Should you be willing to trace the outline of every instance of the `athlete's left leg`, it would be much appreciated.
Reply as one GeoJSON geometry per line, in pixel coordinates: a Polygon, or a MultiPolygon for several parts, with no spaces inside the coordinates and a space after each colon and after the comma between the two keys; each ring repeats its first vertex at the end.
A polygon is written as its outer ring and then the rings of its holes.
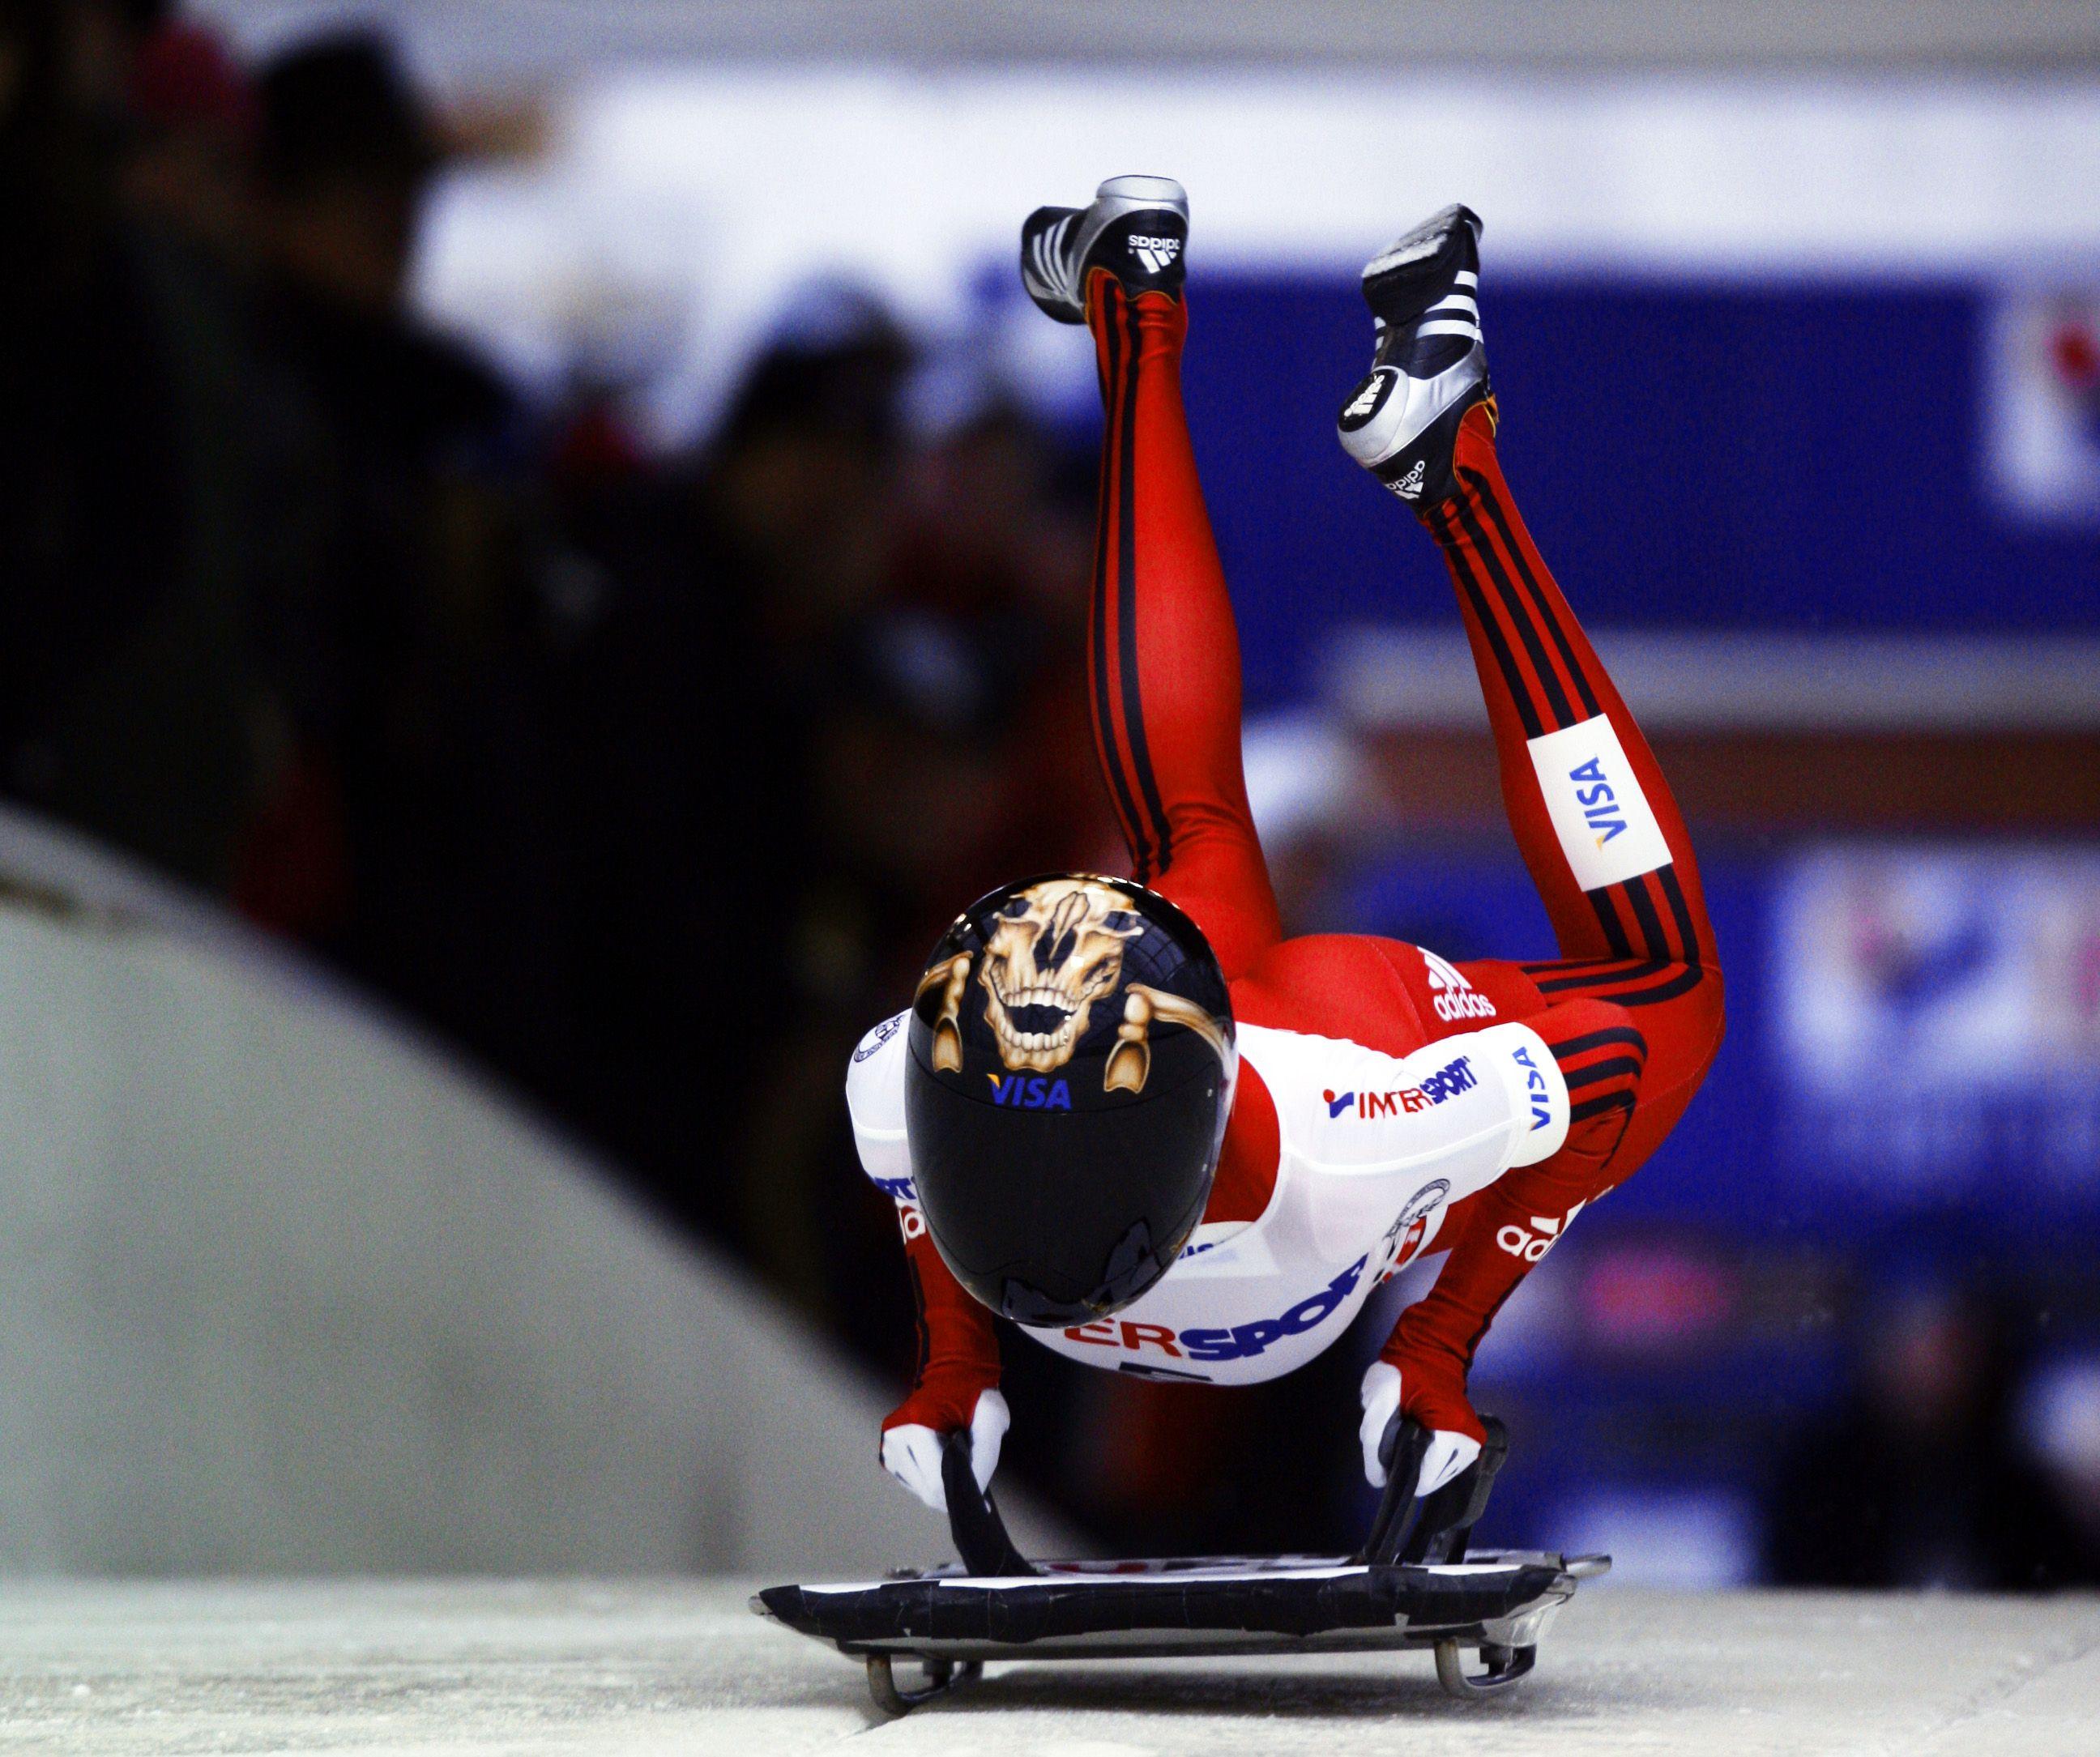
{"type": "Polygon", "coordinates": [[[1087,209],[1039,209],[1023,227],[1023,283],[1041,310],[1061,321],[1087,324],[1095,341],[1105,417],[1088,658],[1095,737],[1105,777],[1133,853],[1134,875],[1184,908],[1202,928],[1229,978],[1240,974],[1282,936],[1276,904],[1246,797],[1242,759],[1240,657],[1233,614],[1197,471],[1179,381],[1189,315],[1182,293],[1188,210],[1181,187],[1167,178],[1132,175],[1105,182],[1087,209]]]}
{"type": "Polygon", "coordinates": [[[1485,960],[1458,967],[1504,1018],[1525,1021],[1546,1038],[1568,1081],[1572,1115],[1568,1143],[1552,1159],[1502,1179],[1493,1207],[1535,1202],[1529,1216],[1565,1218],[1638,1169],[1683,1113],[1718,1050],[1723,1029],[1723,983],[1689,834],[1659,764],[1532,539],[1499,468],[1488,409],[1476,407],[1462,419],[1453,447],[1453,495],[1423,516],[1456,580],[1501,758],[1505,803],[1515,834],[1567,953],[1612,953],[1525,963],[1485,960]],[[1647,851],[1628,860],[1616,844],[1643,839],[1647,851]]]}

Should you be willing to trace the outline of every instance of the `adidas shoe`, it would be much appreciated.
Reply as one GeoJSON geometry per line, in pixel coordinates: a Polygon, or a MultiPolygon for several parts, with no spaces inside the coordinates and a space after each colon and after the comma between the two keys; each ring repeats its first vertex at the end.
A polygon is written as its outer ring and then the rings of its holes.
{"type": "Polygon", "coordinates": [[[1024,287],[1040,309],[1059,321],[1077,324],[1086,321],[1086,288],[1088,275],[1097,268],[1114,275],[1130,293],[1159,289],[1178,296],[1184,280],[1189,207],[1183,187],[1168,178],[1126,174],[1102,183],[1092,205],[1085,209],[1039,208],[1023,223],[1020,265],[1024,287]]]}
{"type": "Polygon", "coordinates": [[[1364,268],[1361,285],[1376,324],[1373,368],[1344,404],[1337,423],[1343,447],[1402,499],[1424,509],[1440,504],[1455,491],[1451,462],[1459,423],[1471,407],[1492,403],[1476,302],[1480,218],[1468,209],[1454,205],[1398,239],[1364,268]]]}

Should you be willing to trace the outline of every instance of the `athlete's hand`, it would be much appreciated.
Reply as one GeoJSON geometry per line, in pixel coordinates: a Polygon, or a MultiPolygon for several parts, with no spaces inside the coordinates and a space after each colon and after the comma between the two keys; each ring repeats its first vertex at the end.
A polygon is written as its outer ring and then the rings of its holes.
{"type": "MultiPolygon", "coordinates": [[[[1379,1455],[1383,1438],[1394,1416],[1404,1411],[1431,1429],[1431,1442],[1422,1463],[1415,1491],[1417,1497],[1428,1495],[1469,1467],[1481,1453],[1482,1439],[1455,1427],[1445,1426],[1409,1399],[1401,1369],[1381,1358],[1366,1371],[1361,1392],[1363,1415],[1360,1429],[1365,1475],[1372,1488],[1384,1489],[1389,1474],[1379,1455]]],[[[1479,1424],[1461,1389],[1458,1395],[1467,1418],[1477,1429],[1479,1424]]]]}
{"type": "MultiPolygon", "coordinates": [[[[947,1510],[942,1472],[943,1443],[946,1433],[960,1429],[962,1423],[952,1421],[938,1429],[922,1421],[898,1419],[913,1412],[914,1398],[893,1413],[881,1437],[880,1457],[883,1468],[928,1508],[945,1514],[947,1510]]],[[[973,1469],[980,1492],[988,1488],[996,1468],[1004,1437],[1010,1425],[1010,1411],[1001,1392],[987,1389],[977,1395],[968,1424],[973,1469]]]]}

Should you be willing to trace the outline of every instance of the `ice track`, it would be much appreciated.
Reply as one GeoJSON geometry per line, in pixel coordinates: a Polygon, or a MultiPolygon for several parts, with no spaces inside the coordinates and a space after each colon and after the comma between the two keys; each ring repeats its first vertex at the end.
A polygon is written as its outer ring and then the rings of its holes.
{"type": "Polygon", "coordinates": [[[1440,1693],[1428,1655],[994,1667],[981,1686],[898,1722],[877,1719],[857,1666],[748,1613],[748,1581],[621,1583],[12,1584],[0,1589],[0,1753],[400,1753],[416,1757],[622,1754],[944,1752],[976,1757],[1133,1757],[1167,1752],[1488,1754],[1847,1753],[2090,1757],[2100,1753],[2100,1601],[1758,1595],[1679,1597],[1597,1583],[1568,1606],[1543,1647],[1538,1673],[1502,1700],[1467,1705],[1440,1693]]]}

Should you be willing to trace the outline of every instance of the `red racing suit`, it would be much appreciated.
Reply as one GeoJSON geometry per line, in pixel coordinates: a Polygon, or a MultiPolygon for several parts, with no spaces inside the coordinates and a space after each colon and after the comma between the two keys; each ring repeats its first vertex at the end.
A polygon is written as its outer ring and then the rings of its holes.
{"type": "MultiPolygon", "coordinates": [[[[1492,725],[1508,820],[1552,923],[1561,955],[1551,962],[1449,963],[1418,947],[1368,936],[1284,937],[1242,776],[1238,636],[1189,445],[1178,379],[1187,308],[1162,293],[1129,297],[1108,276],[1095,275],[1088,306],[1106,412],[1088,660],[1094,738],[1140,879],[1168,896],[1200,925],[1224,967],[1246,1052],[1213,1191],[1191,1252],[1264,1218],[1321,1120],[1362,1107],[1353,1092],[1272,1093],[1263,1068],[1296,1064],[1253,1049],[1255,1043],[1321,1042],[1351,1055],[1405,1059],[1405,1102],[1424,1113],[1447,1092],[1493,1095],[1501,1086],[1470,1085],[1495,1047],[1542,1044],[1553,1063],[1553,1150],[1531,1162],[1512,1144],[1431,1214],[1399,1209],[1382,1243],[1292,1310],[1316,1319],[1430,1245],[1449,1253],[1431,1292],[1401,1314],[1382,1355],[1401,1372],[1403,1410],[1430,1427],[1482,1436],[1465,1384],[1476,1350],[1501,1306],[1582,1209],[1638,1169],[1683,1112],[1718,1050],[1723,1028],[1722,984],[1692,846],[1656,760],[1529,536],[1498,469],[1488,407],[1467,415],[1457,443],[1455,495],[1421,515],[1449,567],[1492,725]],[[1437,1069],[1418,1053],[1436,1046],[1469,1053],[1437,1069]]],[[[868,1172],[898,1196],[923,1321],[914,1391],[885,1426],[967,1427],[979,1393],[998,1382],[993,1315],[954,1281],[917,1216],[900,1157],[884,1164],[879,1126],[862,1136],[868,1172]]],[[[1267,1342],[1290,1323],[1205,1332],[1136,1321],[1143,1300],[1130,1313],[1048,1340],[1082,1358],[1171,1377],[1231,1377],[1203,1364],[1267,1342]]],[[[871,1033],[856,1063],[895,1046],[895,1021],[871,1033]]]]}

